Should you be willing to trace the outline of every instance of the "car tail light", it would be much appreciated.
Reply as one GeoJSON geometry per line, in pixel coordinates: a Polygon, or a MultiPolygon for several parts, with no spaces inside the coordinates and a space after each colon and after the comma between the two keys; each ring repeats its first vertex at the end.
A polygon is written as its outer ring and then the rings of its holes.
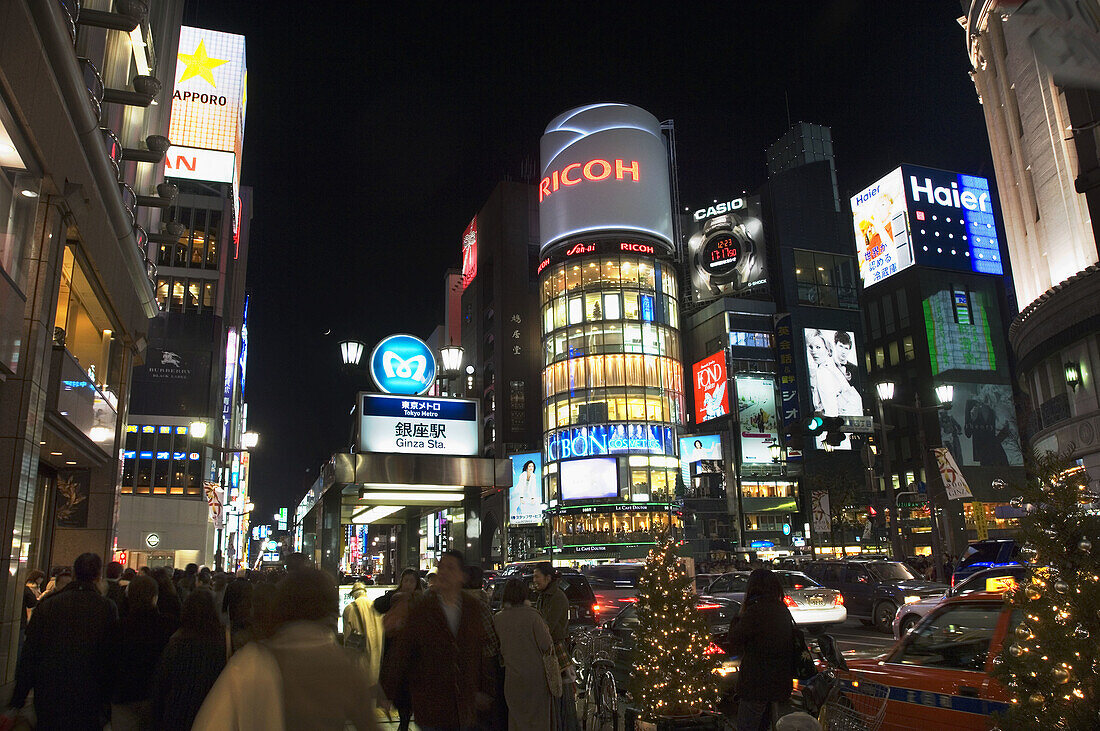
{"type": "Polygon", "coordinates": [[[844,606],[844,599],[842,594],[838,592],[834,599],[834,606],[844,606]]]}
{"type": "Polygon", "coordinates": [[[592,605],[592,612],[594,615],[598,615],[601,609],[601,605],[598,603],[596,603],[592,605]]]}
{"type": "Polygon", "coordinates": [[[796,590],[801,590],[803,587],[803,585],[799,584],[795,584],[793,588],[796,590]]]}
{"type": "Polygon", "coordinates": [[[713,603],[700,603],[696,605],[696,610],[702,610],[717,609],[721,607],[721,605],[713,603]]]}
{"type": "Polygon", "coordinates": [[[798,604],[793,598],[788,595],[784,595],[783,600],[785,605],[789,608],[797,608],[798,604]]]}
{"type": "Polygon", "coordinates": [[[619,603],[637,603],[638,599],[635,597],[627,597],[619,599],[619,603]]]}
{"type": "Polygon", "coordinates": [[[712,655],[725,653],[724,652],[721,647],[713,642],[710,642],[704,651],[704,655],[712,655]]]}

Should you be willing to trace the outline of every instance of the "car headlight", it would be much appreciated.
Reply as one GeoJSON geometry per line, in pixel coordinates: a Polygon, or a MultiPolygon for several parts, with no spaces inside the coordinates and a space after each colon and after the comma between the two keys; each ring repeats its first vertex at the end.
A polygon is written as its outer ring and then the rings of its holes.
{"type": "Polygon", "coordinates": [[[904,603],[907,604],[917,602],[923,598],[918,595],[908,595],[904,597],[904,603]]]}
{"type": "Polygon", "coordinates": [[[726,677],[731,674],[738,672],[739,668],[739,660],[726,660],[713,670],[716,674],[722,677],[726,677]]]}

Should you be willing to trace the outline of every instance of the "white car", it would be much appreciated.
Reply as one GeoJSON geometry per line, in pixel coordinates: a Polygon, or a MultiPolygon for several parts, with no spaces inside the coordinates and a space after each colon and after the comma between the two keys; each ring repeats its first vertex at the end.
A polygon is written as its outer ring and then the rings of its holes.
{"type": "Polygon", "coordinates": [[[973,574],[954,587],[947,590],[943,595],[931,597],[905,604],[898,608],[893,621],[893,632],[895,639],[900,639],[916,626],[924,617],[950,597],[968,594],[973,592],[1004,591],[1011,587],[1013,582],[1021,581],[1026,574],[1027,568],[1023,566],[1006,566],[986,569],[973,574]],[[987,582],[991,579],[1002,580],[992,585],[987,582]]]}
{"type": "MultiPolygon", "coordinates": [[[[797,571],[777,570],[776,574],[784,590],[784,601],[797,625],[801,627],[820,628],[845,622],[847,618],[847,612],[841,592],[825,587],[805,574],[797,571]]],[[[720,576],[711,583],[706,592],[709,595],[743,602],[749,572],[733,572],[720,576]]]]}

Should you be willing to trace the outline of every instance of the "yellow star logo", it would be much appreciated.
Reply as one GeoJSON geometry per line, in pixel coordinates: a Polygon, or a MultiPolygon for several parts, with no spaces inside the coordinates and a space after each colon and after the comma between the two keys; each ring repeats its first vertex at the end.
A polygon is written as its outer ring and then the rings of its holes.
{"type": "Polygon", "coordinates": [[[216,84],[213,75],[213,69],[228,62],[228,60],[215,59],[208,56],[204,45],[204,41],[200,40],[194,54],[179,53],[178,57],[186,66],[178,82],[180,83],[197,76],[201,77],[216,88],[216,84]]]}

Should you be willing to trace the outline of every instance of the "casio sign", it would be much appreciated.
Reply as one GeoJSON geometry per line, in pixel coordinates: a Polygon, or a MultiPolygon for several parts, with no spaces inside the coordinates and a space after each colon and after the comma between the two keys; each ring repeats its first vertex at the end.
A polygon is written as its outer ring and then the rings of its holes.
{"type": "Polygon", "coordinates": [[[423,393],[429,389],[434,381],[436,370],[435,358],[429,347],[421,340],[411,335],[399,334],[389,336],[378,343],[372,352],[370,359],[370,373],[375,383],[382,392],[391,394],[414,395],[423,393]]]}
{"type": "Polygon", "coordinates": [[[709,218],[745,208],[746,202],[746,198],[739,198],[729,201],[716,203],[709,207],[696,210],[693,214],[693,220],[700,221],[709,218]]]}

